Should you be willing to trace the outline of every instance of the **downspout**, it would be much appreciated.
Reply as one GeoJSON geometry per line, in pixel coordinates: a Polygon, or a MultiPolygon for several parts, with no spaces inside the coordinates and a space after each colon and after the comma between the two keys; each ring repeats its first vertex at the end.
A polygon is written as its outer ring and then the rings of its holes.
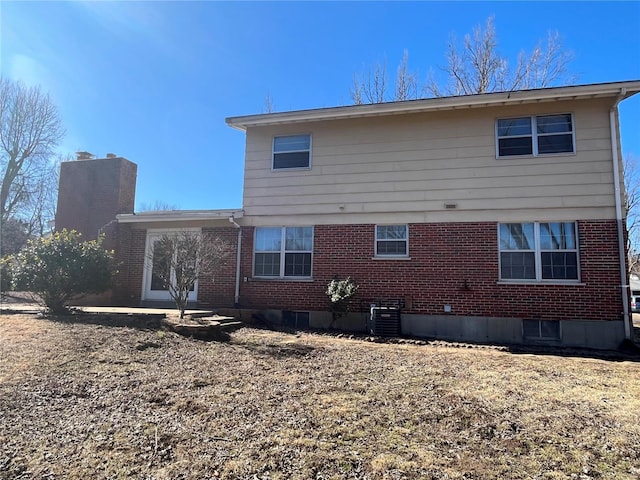
{"type": "Polygon", "coordinates": [[[618,147],[618,139],[616,118],[618,105],[625,97],[627,91],[623,87],[610,110],[610,124],[612,147],[612,155],[614,179],[615,203],[618,239],[619,259],[623,308],[623,318],[625,339],[631,339],[631,335],[628,292],[628,273],[626,267],[626,252],[624,236],[622,205],[621,197],[619,164],[618,147]]]}
{"type": "Polygon", "coordinates": [[[237,307],[239,303],[240,277],[241,269],[241,254],[242,236],[242,232],[241,227],[235,220],[232,215],[228,220],[238,229],[237,244],[237,249],[236,270],[235,289],[234,306],[237,307]]]}

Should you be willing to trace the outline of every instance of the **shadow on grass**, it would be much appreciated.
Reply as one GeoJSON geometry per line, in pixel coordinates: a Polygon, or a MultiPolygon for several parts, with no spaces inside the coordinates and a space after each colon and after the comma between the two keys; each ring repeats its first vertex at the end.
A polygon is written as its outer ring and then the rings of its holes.
{"type": "Polygon", "coordinates": [[[45,313],[42,317],[58,323],[98,325],[106,327],[125,328],[132,328],[142,330],[159,330],[164,328],[163,321],[165,318],[165,314],[134,314],[112,313],[89,313],[76,310],[65,314],[59,314],[45,313]]]}
{"type": "Polygon", "coordinates": [[[284,345],[280,344],[262,344],[264,345],[244,343],[242,344],[235,344],[241,346],[253,353],[279,358],[306,357],[317,351],[317,348],[309,345],[299,344],[284,345]]]}
{"type": "MultiPolygon", "coordinates": [[[[450,341],[432,338],[403,336],[397,337],[387,337],[375,336],[362,332],[348,332],[337,330],[316,329],[312,328],[302,329],[295,329],[280,325],[268,324],[264,322],[257,322],[250,327],[257,329],[285,333],[294,335],[302,332],[357,341],[363,341],[375,343],[412,345],[417,346],[438,346],[454,348],[481,349],[493,349],[513,354],[523,354],[566,357],[590,358],[608,361],[623,361],[640,362],[640,327],[634,327],[634,333],[635,343],[626,339],[617,350],[608,350],[548,345],[528,345],[462,342],[450,341]]],[[[283,356],[279,351],[274,354],[283,356]]],[[[280,347],[278,344],[273,347],[280,347]]]]}
{"type": "Polygon", "coordinates": [[[299,343],[262,343],[242,341],[235,341],[231,344],[246,350],[250,353],[277,358],[284,358],[307,357],[317,352],[319,348],[310,345],[299,343]]]}
{"type": "Polygon", "coordinates": [[[625,340],[618,350],[600,350],[583,348],[543,346],[510,345],[507,350],[510,354],[526,354],[565,357],[570,357],[589,358],[608,361],[621,361],[640,362],[640,347],[631,341],[625,340]]]}

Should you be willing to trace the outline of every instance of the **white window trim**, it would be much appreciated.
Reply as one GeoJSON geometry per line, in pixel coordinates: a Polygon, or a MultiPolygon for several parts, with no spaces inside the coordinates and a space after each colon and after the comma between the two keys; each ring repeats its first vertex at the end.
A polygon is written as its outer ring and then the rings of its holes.
{"type": "Polygon", "coordinates": [[[409,224],[376,224],[374,227],[374,259],[409,259],[409,224]],[[405,226],[406,237],[404,240],[406,244],[406,253],[401,255],[395,254],[378,254],[378,241],[400,241],[397,239],[378,239],[378,227],[382,227],[384,226],[405,226]]]}
{"type": "Polygon", "coordinates": [[[272,138],[271,163],[271,172],[294,171],[298,171],[311,170],[312,166],[313,137],[311,133],[307,132],[303,133],[298,133],[283,135],[276,135],[272,138]],[[308,167],[277,168],[274,167],[275,161],[275,153],[296,153],[299,152],[309,152],[309,158],[308,167]],[[309,136],[309,149],[299,150],[289,150],[282,152],[275,152],[275,142],[276,138],[296,137],[294,136],[309,136]]]}
{"type": "Polygon", "coordinates": [[[501,222],[497,224],[498,259],[498,274],[499,278],[498,283],[505,284],[521,283],[532,284],[560,284],[581,285],[581,267],[578,228],[578,222],[574,220],[560,220],[558,221],[525,221],[519,222],[515,221],[501,222]],[[576,252],[577,270],[577,279],[542,279],[542,265],[541,252],[548,252],[554,250],[542,250],[540,246],[540,223],[573,223],[576,246],[576,249],[565,249],[557,251],[572,252],[576,252]],[[534,251],[536,279],[503,279],[501,276],[502,271],[501,264],[501,252],[531,252],[534,251]],[[528,224],[533,223],[534,227],[534,250],[500,250],[500,225],[505,224],[518,224],[528,224]]]}
{"type": "MultiPolygon", "coordinates": [[[[150,257],[153,241],[158,238],[166,234],[178,234],[184,232],[188,232],[201,233],[202,229],[194,227],[189,228],[161,229],[147,229],[145,244],[145,253],[143,265],[143,273],[141,293],[141,300],[158,301],[173,301],[167,291],[151,291],[152,269],[152,263],[150,257]]],[[[198,295],[198,282],[196,279],[193,292],[189,292],[189,302],[193,302],[197,301],[198,295]]]]}
{"type": "Polygon", "coordinates": [[[496,159],[538,157],[542,157],[564,155],[575,155],[577,151],[576,146],[575,122],[573,113],[569,112],[561,113],[550,113],[531,115],[522,115],[496,118],[494,134],[495,136],[495,151],[496,159]],[[544,136],[566,134],[572,134],[572,152],[545,153],[538,153],[538,136],[544,136]],[[537,134],[537,117],[556,116],[560,115],[570,115],[572,128],[571,132],[566,132],[550,134],[537,134]],[[499,140],[505,138],[528,138],[532,137],[532,153],[524,155],[499,155],[499,140]],[[498,136],[498,124],[499,120],[515,119],[516,118],[529,118],[531,122],[531,135],[498,136]]]}
{"type": "Polygon", "coordinates": [[[254,228],[253,239],[252,278],[271,280],[310,281],[313,277],[314,242],[315,240],[315,230],[313,226],[305,225],[300,226],[262,226],[254,228]],[[285,257],[286,253],[311,253],[311,268],[309,276],[285,276],[285,257]],[[312,236],[312,241],[311,250],[286,250],[286,227],[296,228],[294,227],[311,228],[312,236]],[[281,232],[281,247],[279,252],[275,251],[266,251],[256,252],[256,239],[258,228],[280,228],[281,232]],[[278,276],[261,276],[255,274],[255,265],[256,253],[280,253],[280,271],[278,276]]]}

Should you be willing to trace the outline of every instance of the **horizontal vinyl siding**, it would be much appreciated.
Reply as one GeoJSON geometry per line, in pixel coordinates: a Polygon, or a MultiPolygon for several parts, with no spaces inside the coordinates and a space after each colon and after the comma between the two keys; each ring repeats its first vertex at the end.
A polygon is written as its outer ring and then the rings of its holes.
{"type": "Polygon", "coordinates": [[[504,108],[479,109],[346,120],[274,127],[250,128],[247,132],[244,208],[247,216],[312,215],[329,215],[327,219],[316,219],[317,223],[345,223],[353,221],[352,215],[367,213],[414,213],[408,221],[420,221],[428,214],[437,221],[462,220],[448,217],[466,212],[484,221],[499,220],[505,211],[520,212],[523,220],[529,219],[537,209],[563,209],[567,218],[610,218],[614,212],[613,182],[608,117],[608,100],[594,100],[580,103],[565,102],[504,108]],[[497,117],[573,112],[577,154],[534,157],[495,158],[495,121],[497,117]],[[313,138],[312,169],[307,171],[271,171],[271,148],[273,135],[303,132],[310,132],[313,138]],[[457,202],[457,209],[443,212],[445,202],[457,202]]]}

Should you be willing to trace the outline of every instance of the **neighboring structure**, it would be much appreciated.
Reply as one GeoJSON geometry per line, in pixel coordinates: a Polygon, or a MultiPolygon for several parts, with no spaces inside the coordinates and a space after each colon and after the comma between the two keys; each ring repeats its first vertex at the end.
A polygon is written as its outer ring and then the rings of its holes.
{"type": "Polygon", "coordinates": [[[633,81],[298,111],[228,118],[226,123],[247,133],[243,209],[218,211],[166,212],[119,215],[119,256],[126,265],[115,299],[130,304],[168,299],[166,292],[154,291],[150,283],[152,265],[144,258],[158,233],[188,228],[218,232],[234,244],[237,252],[220,275],[197,286],[194,297],[201,306],[234,306],[263,310],[292,323],[326,326],[331,322],[324,290],[329,279],[350,276],[361,286],[353,305],[364,313],[342,320],[342,328],[363,329],[370,304],[395,303],[402,306],[401,330],[404,334],[457,340],[516,343],[544,343],[609,348],[630,337],[629,291],[625,272],[622,162],[619,137],[617,106],[620,101],[640,91],[640,81],[633,81]]]}

